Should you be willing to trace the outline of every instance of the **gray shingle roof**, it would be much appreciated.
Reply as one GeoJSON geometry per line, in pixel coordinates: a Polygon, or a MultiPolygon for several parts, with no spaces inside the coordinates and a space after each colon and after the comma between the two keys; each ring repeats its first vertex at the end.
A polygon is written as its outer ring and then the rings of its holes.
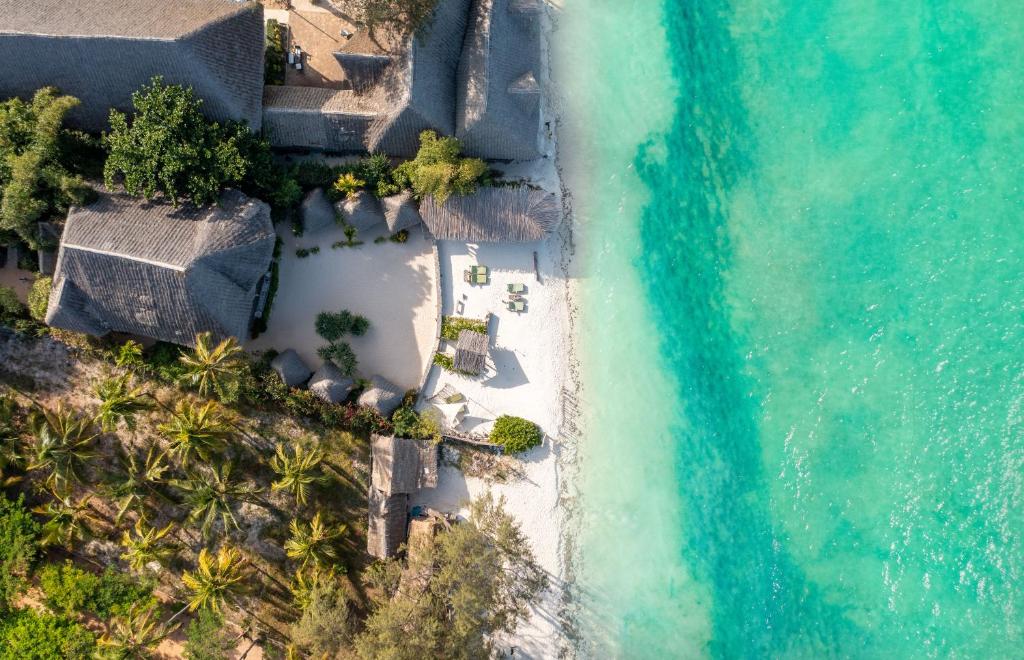
{"type": "Polygon", "coordinates": [[[367,549],[369,554],[378,558],[386,558],[394,555],[407,538],[408,516],[408,494],[399,494],[388,496],[371,486],[369,490],[369,522],[367,532],[367,549]]]}
{"type": "Polygon", "coordinates": [[[451,195],[442,206],[429,197],[424,200],[419,209],[424,222],[434,237],[441,240],[455,240],[471,242],[525,242],[542,240],[557,228],[561,215],[555,194],[525,186],[509,187],[480,187],[475,193],[465,196],[451,195]]]}
{"type": "Polygon", "coordinates": [[[361,232],[368,231],[383,223],[385,219],[384,212],[378,199],[366,190],[360,190],[352,196],[335,203],[335,209],[344,219],[348,223],[361,232]]]}
{"type": "Polygon", "coordinates": [[[456,112],[456,135],[462,142],[465,153],[486,159],[507,160],[528,160],[539,157],[538,138],[540,123],[540,91],[536,76],[540,70],[541,47],[538,20],[539,6],[508,0],[474,0],[458,72],[456,112]]]}
{"type": "Polygon", "coordinates": [[[270,366],[281,378],[285,385],[291,388],[301,387],[307,383],[310,379],[312,372],[306,364],[294,349],[288,349],[278,355],[271,361],[270,366]]]}
{"type": "Polygon", "coordinates": [[[398,408],[404,396],[404,392],[396,385],[378,375],[370,378],[370,385],[364,393],[360,395],[358,401],[359,405],[375,408],[381,415],[388,416],[398,408]]]}
{"type": "Polygon", "coordinates": [[[339,152],[363,151],[371,125],[379,115],[381,102],[376,95],[357,95],[353,90],[338,90],[310,87],[288,86],[268,86],[264,89],[263,104],[263,131],[274,147],[297,147],[339,152]]]}
{"type": "Polygon", "coordinates": [[[436,487],[438,463],[438,446],[429,440],[420,440],[374,435],[371,440],[372,461],[371,476],[371,485],[386,495],[401,493],[411,494],[422,488],[436,487]]]}
{"type": "Polygon", "coordinates": [[[131,109],[131,94],[158,73],[167,82],[192,87],[210,118],[247,120],[253,128],[260,128],[263,67],[263,32],[262,7],[257,3],[240,3],[229,0],[60,0],[0,0],[0,97],[29,97],[40,87],[52,85],[80,99],[81,105],[69,112],[68,123],[90,130],[106,129],[109,108],[131,109]]]}
{"type": "Polygon", "coordinates": [[[346,80],[350,82],[354,91],[361,93],[368,91],[380,81],[385,71],[392,62],[392,58],[387,55],[376,53],[349,52],[345,51],[333,54],[339,65],[345,73],[346,80]]]}
{"type": "Polygon", "coordinates": [[[314,234],[337,226],[334,208],[322,188],[316,188],[305,195],[301,207],[303,228],[306,233],[314,234]]]}
{"type": "Polygon", "coordinates": [[[346,376],[331,362],[324,362],[322,366],[315,372],[309,382],[308,388],[313,394],[330,403],[339,403],[344,401],[355,385],[354,379],[346,376]]]}
{"type": "Polygon", "coordinates": [[[404,192],[381,199],[386,223],[390,232],[395,233],[404,229],[408,229],[423,221],[419,212],[411,191],[404,192]]]}
{"type": "Polygon", "coordinates": [[[457,371],[475,375],[479,374],[484,368],[488,350],[488,335],[470,330],[462,330],[458,337],[455,355],[453,361],[453,368],[457,371]]]}
{"type": "Polygon", "coordinates": [[[217,338],[229,336],[247,339],[258,287],[270,265],[275,239],[268,205],[235,191],[226,191],[217,206],[198,208],[187,203],[176,209],[164,202],[147,202],[121,194],[101,193],[95,204],[72,208],[65,224],[47,317],[49,325],[101,336],[112,331],[143,336],[191,346],[197,333],[209,331],[217,338]]]}

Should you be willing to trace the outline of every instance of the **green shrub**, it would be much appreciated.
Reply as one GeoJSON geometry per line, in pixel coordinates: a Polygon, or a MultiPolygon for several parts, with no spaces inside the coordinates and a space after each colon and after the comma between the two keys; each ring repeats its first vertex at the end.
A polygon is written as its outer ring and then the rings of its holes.
{"type": "Polygon", "coordinates": [[[17,611],[0,622],[0,660],[15,660],[84,659],[93,657],[96,645],[94,636],[89,630],[65,617],[42,613],[29,609],[17,611]]]}
{"type": "Polygon", "coordinates": [[[104,619],[117,615],[123,614],[131,604],[136,603],[145,608],[156,604],[156,599],[153,593],[154,583],[148,579],[139,579],[127,573],[121,572],[109,565],[100,577],[98,586],[87,606],[89,610],[104,619]]]}
{"type": "Polygon", "coordinates": [[[0,323],[7,325],[12,325],[15,321],[24,316],[27,311],[25,307],[19,300],[15,291],[11,287],[0,286],[0,323]]]}
{"type": "Polygon", "coordinates": [[[404,405],[395,411],[392,418],[392,423],[395,434],[400,437],[416,439],[434,439],[439,437],[440,429],[435,420],[428,415],[422,415],[416,412],[411,405],[404,405]]]}
{"type": "Polygon", "coordinates": [[[333,182],[337,175],[336,170],[330,166],[318,161],[301,161],[293,166],[291,170],[291,175],[301,188],[306,191],[319,187],[328,188],[333,182]]]}
{"type": "Polygon", "coordinates": [[[333,184],[332,188],[338,199],[352,198],[357,192],[366,186],[366,181],[359,178],[351,172],[347,172],[340,175],[333,184]]]}
{"type": "Polygon", "coordinates": [[[28,295],[28,308],[30,316],[37,321],[44,322],[47,310],[52,286],[52,278],[47,276],[43,276],[37,278],[32,285],[28,295]]]}
{"type": "Polygon", "coordinates": [[[144,352],[143,357],[147,371],[166,383],[178,383],[186,373],[186,369],[180,361],[182,350],[179,346],[166,342],[158,342],[144,352]]]}
{"type": "Polygon", "coordinates": [[[349,377],[354,376],[357,368],[357,359],[351,347],[347,342],[342,341],[338,341],[326,346],[318,348],[318,354],[323,360],[332,362],[337,366],[341,373],[349,377]]]}
{"type": "Polygon", "coordinates": [[[445,339],[455,341],[463,330],[469,330],[483,334],[487,334],[488,330],[486,321],[482,320],[451,316],[445,316],[442,320],[441,336],[445,339]]]}
{"type": "Polygon", "coordinates": [[[285,70],[286,56],[283,30],[277,19],[268,19],[266,23],[265,36],[265,62],[264,85],[285,85],[285,70]]]}
{"type": "Polygon", "coordinates": [[[452,371],[454,369],[453,358],[448,355],[440,353],[435,353],[433,359],[433,363],[448,371],[452,371]]]}
{"type": "Polygon", "coordinates": [[[363,336],[369,328],[369,321],[364,317],[346,310],[342,310],[338,312],[322,312],[317,315],[315,326],[317,334],[329,342],[337,341],[347,334],[351,334],[355,336],[363,336]]]}
{"type": "Polygon", "coordinates": [[[19,496],[18,500],[12,502],[0,493],[0,613],[10,605],[13,600],[25,587],[27,578],[39,552],[38,540],[40,527],[23,505],[23,496],[19,496]]]}
{"type": "Polygon", "coordinates": [[[39,582],[48,606],[55,611],[68,615],[89,611],[104,619],[123,612],[129,605],[136,602],[142,604],[152,599],[152,584],[138,580],[109,566],[102,575],[97,575],[74,566],[69,560],[62,564],[49,564],[39,572],[39,582]]]}
{"type": "Polygon", "coordinates": [[[528,420],[519,417],[503,415],[496,420],[490,436],[490,442],[503,446],[505,454],[511,454],[523,452],[540,445],[543,439],[542,431],[536,424],[528,420]]]}
{"type": "Polygon", "coordinates": [[[311,254],[311,250],[304,248],[298,248],[295,253],[298,258],[307,258],[311,254]]]}
{"type": "Polygon", "coordinates": [[[395,243],[402,244],[407,243],[409,236],[409,231],[404,229],[390,236],[388,240],[395,243]]]}
{"type": "Polygon", "coordinates": [[[208,609],[201,609],[189,624],[186,630],[185,657],[189,660],[223,660],[234,645],[234,641],[224,626],[224,621],[221,615],[208,609]]]}
{"type": "Polygon", "coordinates": [[[455,137],[441,137],[434,131],[428,130],[420,133],[420,147],[415,158],[400,165],[393,173],[397,184],[410,186],[419,200],[430,195],[439,203],[443,204],[451,194],[467,195],[475,191],[480,180],[488,170],[486,165],[481,159],[461,157],[461,143],[455,137]]]}
{"type": "Polygon", "coordinates": [[[361,160],[357,166],[355,173],[359,178],[364,180],[366,189],[370,190],[376,196],[380,198],[399,193],[401,188],[394,182],[390,160],[385,154],[374,154],[361,160]]]}

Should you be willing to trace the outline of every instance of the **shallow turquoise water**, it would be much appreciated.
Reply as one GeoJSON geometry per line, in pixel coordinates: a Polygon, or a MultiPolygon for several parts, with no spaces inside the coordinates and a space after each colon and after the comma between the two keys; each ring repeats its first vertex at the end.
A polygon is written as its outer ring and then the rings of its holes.
{"type": "Polygon", "coordinates": [[[734,0],[570,0],[556,35],[555,71],[567,96],[563,146],[578,219],[584,271],[582,349],[589,432],[581,450],[577,593],[579,628],[586,654],[628,657],[1017,657],[1024,639],[1024,426],[1024,103],[1024,10],[1013,2],[734,0]]]}

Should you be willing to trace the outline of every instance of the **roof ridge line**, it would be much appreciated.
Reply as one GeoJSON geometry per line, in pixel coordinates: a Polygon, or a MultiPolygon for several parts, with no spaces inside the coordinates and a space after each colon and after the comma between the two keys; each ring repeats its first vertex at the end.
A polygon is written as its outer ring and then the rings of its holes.
{"type": "Polygon", "coordinates": [[[102,255],[115,257],[131,261],[143,263],[184,273],[187,269],[183,266],[140,257],[115,251],[105,250],[69,243],[62,243],[62,249],[70,249],[102,255]]]}

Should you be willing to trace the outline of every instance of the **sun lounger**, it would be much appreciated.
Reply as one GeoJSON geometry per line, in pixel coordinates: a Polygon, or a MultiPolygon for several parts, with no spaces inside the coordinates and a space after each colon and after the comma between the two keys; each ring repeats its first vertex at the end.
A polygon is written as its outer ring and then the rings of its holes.
{"type": "Polygon", "coordinates": [[[489,270],[487,266],[479,265],[471,266],[471,271],[476,275],[482,274],[486,276],[488,274],[489,270]]]}
{"type": "Polygon", "coordinates": [[[507,288],[508,292],[512,294],[522,294],[525,290],[525,284],[521,283],[508,283],[507,288]]]}
{"type": "Polygon", "coordinates": [[[509,311],[518,312],[516,313],[525,311],[525,303],[521,300],[510,300],[507,304],[509,311]]]}

